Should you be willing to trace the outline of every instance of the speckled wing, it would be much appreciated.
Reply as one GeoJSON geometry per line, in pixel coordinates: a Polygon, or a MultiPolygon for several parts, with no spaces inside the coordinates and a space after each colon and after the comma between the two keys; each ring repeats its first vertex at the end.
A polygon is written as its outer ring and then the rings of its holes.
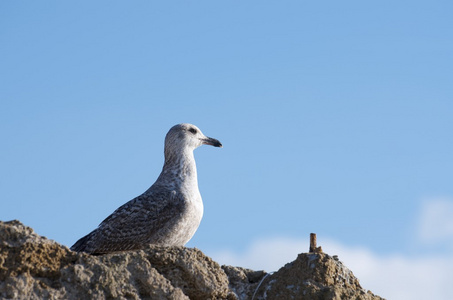
{"type": "Polygon", "coordinates": [[[180,194],[173,191],[163,190],[149,192],[141,195],[124,204],[116,210],[100,224],[98,228],[77,242],[71,249],[77,251],[87,252],[93,254],[99,254],[119,251],[143,249],[147,244],[160,244],[164,239],[167,234],[173,230],[172,224],[177,224],[178,219],[183,215],[186,208],[186,201],[180,194]]]}

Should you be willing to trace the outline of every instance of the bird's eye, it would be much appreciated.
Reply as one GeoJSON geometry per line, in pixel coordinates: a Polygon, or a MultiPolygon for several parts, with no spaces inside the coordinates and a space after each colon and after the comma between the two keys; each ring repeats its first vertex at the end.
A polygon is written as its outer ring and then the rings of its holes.
{"type": "Polygon", "coordinates": [[[189,131],[190,132],[193,134],[196,134],[197,132],[198,131],[194,128],[190,128],[189,131]]]}

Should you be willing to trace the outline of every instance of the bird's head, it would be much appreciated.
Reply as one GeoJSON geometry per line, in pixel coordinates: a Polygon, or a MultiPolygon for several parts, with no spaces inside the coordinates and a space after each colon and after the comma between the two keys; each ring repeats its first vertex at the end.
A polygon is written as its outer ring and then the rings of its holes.
{"type": "Polygon", "coordinates": [[[186,150],[193,150],[200,146],[204,144],[213,146],[218,147],[222,147],[222,144],[216,139],[205,136],[197,126],[190,124],[186,123],[182,123],[174,126],[170,129],[166,136],[165,141],[165,151],[174,151],[178,152],[186,150]]]}

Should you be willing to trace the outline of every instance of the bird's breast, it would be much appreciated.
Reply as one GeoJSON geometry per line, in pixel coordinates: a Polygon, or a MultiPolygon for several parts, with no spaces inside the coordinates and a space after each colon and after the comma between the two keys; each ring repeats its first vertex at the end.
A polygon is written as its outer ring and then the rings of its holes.
{"type": "Polygon", "coordinates": [[[192,188],[184,191],[186,202],[186,206],[187,208],[186,213],[193,219],[198,221],[198,225],[201,221],[201,219],[203,215],[203,209],[204,209],[202,200],[201,195],[198,189],[199,188],[192,188]]]}
{"type": "Polygon", "coordinates": [[[199,193],[198,189],[194,189],[186,190],[183,187],[179,192],[183,194],[184,204],[179,216],[175,221],[163,244],[171,246],[183,246],[192,238],[199,226],[203,215],[203,205],[200,193],[199,193]]]}

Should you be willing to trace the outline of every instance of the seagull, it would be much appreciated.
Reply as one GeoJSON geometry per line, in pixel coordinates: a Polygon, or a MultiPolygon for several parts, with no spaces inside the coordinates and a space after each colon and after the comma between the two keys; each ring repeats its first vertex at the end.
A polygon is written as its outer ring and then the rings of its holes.
{"type": "Polygon", "coordinates": [[[222,147],[221,143],[216,139],[205,136],[197,126],[185,122],[172,127],[166,135],[164,151],[165,160],[163,168],[155,183],[146,191],[118,208],[109,216],[93,231],[80,239],[72,246],[70,250],[96,255],[131,250],[145,249],[150,245],[173,246],[183,246],[192,238],[200,224],[203,213],[203,203],[198,187],[196,165],[193,150],[202,145],[210,145],[216,147],[222,147]]]}

